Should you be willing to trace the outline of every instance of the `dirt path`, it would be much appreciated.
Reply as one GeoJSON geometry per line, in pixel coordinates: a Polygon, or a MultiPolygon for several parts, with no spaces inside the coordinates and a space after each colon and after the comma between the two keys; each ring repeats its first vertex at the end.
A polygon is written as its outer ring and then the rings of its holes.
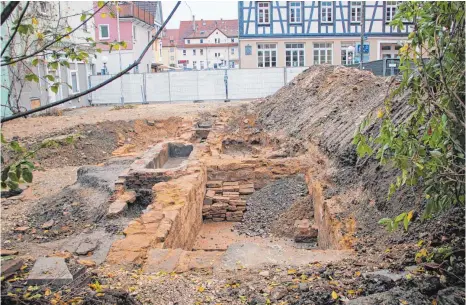
{"type": "Polygon", "coordinates": [[[18,119],[5,123],[2,127],[4,135],[8,138],[16,136],[25,137],[30,137],[37,136],[84,124],[94,124],[99,122],[124,120],[126,121],[140,119],[165,119],[172,116],[191,117],[205,111],[214,111],[222,107],[235,107],[240,105],[249,103],[249,101],[237,101],[226,104],[219,102],[165,104],[139,105],[134,108],[130,109],[113,110],[113,107],[107,106],[82,108],[70,111],[64,112],[62,116],[30,117],[26,119],[18,119]]]}

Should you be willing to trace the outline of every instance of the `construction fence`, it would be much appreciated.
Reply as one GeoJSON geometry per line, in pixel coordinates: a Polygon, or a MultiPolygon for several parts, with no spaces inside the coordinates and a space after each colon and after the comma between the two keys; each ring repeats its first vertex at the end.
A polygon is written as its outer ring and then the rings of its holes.
{"type": "MultiPolygon", "coordinates": [[[[93,105],[121,103],[121,95],[126,103],[156,103],[190,101],[224,100],[229,99],[233,100],[261,98],[273,94],[308,67],[294,67],[292,68],[239,69],[191,71],[175,71],[156,73],[134,74],[127,74],[91,94],[91,101],[93,105]]],[[[112,75],[96,75],[90,77],[91,87],[108,79],[112,75]]]]}

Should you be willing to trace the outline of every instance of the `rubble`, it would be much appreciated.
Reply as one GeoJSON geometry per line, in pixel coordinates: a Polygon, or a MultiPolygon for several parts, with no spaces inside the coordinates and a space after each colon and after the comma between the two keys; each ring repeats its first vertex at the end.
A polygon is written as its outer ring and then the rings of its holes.
{"type": "Polygon", "coordinates": [[[42,257],[38,258],[29,274],[28,279],[28,285],[48,285],[58,287],[71,283],[73,281],[73,277],[70,272],[63,258],[55,257],[42,257]]]}

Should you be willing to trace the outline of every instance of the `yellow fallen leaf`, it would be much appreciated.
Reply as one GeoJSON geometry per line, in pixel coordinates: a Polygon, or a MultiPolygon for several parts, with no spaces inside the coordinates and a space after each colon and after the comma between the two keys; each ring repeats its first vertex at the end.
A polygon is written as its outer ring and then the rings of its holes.
{"type": "Polygon", "coordinates": [[[338,300],[338,294],[334,291],[332,291],[331,295],[332,299],[336,300],[337,298],[338,300]]]}
{"type": "Polygon", "coordinates": [[[383,111],[379,109],[377,112],[377,118],[382,118],[384,116],[384,112],[383,111]]]}
{"type": "Polygon", "coordinates": [[[414,210],[412,210],[408,213],[407,218],[409,220],[411,220],[413,216],[414,212],[414,210]]]}
{"type": "Polygon", "coordinates": [[[408,301],[401,299],[400,298],[400,303],[404,305],[410,304],[408,302],[408,301]]]}
{"type": "Polygon", "coordinates": [[[435,299],[432,300],[432,305],[437,305],[437,300],[435,299]]]}
{"type": "Polygon", "coordinates": [[[357,277],[361,276],[361,272],[360,271],[356,271],[358,272],[355,272],[355,276],[357,277]]]}
{"type": "Polygon", "coordinates": [[[296,272],[296,270],[294,269],[290,269],[287,271],[288,275],[295,274],[296,272]]]}
{"type": "Polygon", "coordinates": [[[199,286],[197,289],[198,291],[202,293],[205,289],[203,286],[199,286]]]}
{"type": "Polygon", "coordinates": [[[44,296],[48,296],[52,293],[51,292],[50,288],[48,288],[46,289],[44,294],[46,295],[44,296]]]}
{"type": "Polygon", "coordinates": [[[38,21],[34,16],[32,19],[32,24],[34,25],[38,25],[38,21]]]}

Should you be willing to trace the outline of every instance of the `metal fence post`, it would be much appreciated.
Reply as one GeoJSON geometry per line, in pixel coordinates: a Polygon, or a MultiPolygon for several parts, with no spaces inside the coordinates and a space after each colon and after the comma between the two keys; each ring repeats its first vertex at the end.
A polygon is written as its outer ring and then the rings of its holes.
{"type": "Polygon", "coordinates": [[[169,95],[169,100],[170,104],[172,102],[171,93],[171,82],[170,73],[172,72],[168,71],[168,79],[169,95]]]}

